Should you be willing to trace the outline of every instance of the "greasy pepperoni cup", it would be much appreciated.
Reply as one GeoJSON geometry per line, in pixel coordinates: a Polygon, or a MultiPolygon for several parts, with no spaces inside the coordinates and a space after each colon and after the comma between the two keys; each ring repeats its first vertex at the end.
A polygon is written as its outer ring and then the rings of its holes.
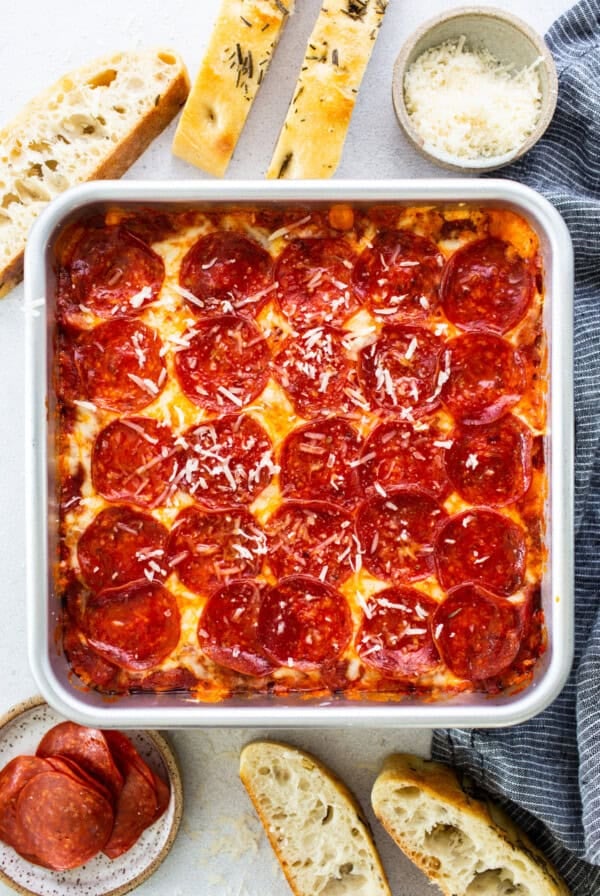
{"type": "Polygon", "coordinates": [[[506,516],[487,508],[473,508],[450,518],[439,532],[435,547],[435,560],[437,575],[441,585],[446,591],[457,585],[471,582],[481,586],[494,593],[505,597],[514,593],[523,585],[526,565],[526,545],[525,534],[521,526],[506,516]]]}
{"type": "Polygon", "coordinates": [[[399,584],[421,580],[432,574],[434,570],[434,544],[438,531],[447,517],[445,511],[431,495],[414,489],[396,488],[389,490],[385,497],[376,495],[366,499],[359,507],[356,523],[356,529],[364,565],[371,574],[381,579],[399,584]]]}
{"type": "Polygon", "coordinates": [[[212,594],[200,618],[198,625],[198,640],[200,648],[213,662],[239,673],[247,675],[260,676],[268,674],[273,668],[273,663],[267,656],[258,633],[258,621],[262,595],[261,587],[253,580],[242,580],[229,583],[212,594]]]}
{"type": "Polygon", "coordinates": [[[357,635],[357,651],[363,663],[387,676],[400,678],[418,675],[431,671],[439,665],[440,658],[434,644],[431,629],[431,619],[437,607],[437,603],[418,590],[405,586],[398,586],[378,592],[368,602],[364,617],[357,635]]]}
{"type": "Polygon", "coordinates": [[[148,579],[162,581],[167,578],[166,550],[169,533],[166,527],[151,515],[126,506],[116,506],[103,509],[82,534],[77,545],[77,556],[83,581],[94,591],[121,587],[137,581],[148,579]]]}
{"type": "Polygon", "coordinates": [[[97,436],[92,450],[91,465],[92,481],[95,488],[106,500],[116,502],[122,501],[149,508],[164,504],[176,487],[175,478],[180,466],[182,451],[176,444],[169,426],[154,419],[141,417],[127,417],[111,421],[97,436]]]}
{"type": "Polygon", "coordinates": [[[165,364],[161,355],[162,343],[156,331],[140,321],[112,320],[84,332],[75,343],[73,355],[82,391],[78,398],[90,401],[104,409],[121,413],[130,413],[140,411],[154,401],[163,389],[167,378],[165,364]]]}
{"type": "Polygon", "coordinates": [[[457,677],[473,681],[482,681],[496,676],[506,671],[517,655],[520,647],[522,628],[520,615],[516,607],[507,600],[497,597],[477,585],[467,584],[453,589],[435,612],[432,622],[432,629],[436,646],[446,665],[457,677]]]}
{"type": "Polygon", "coordinates": [[[267,546],[265,534],[252,515],[243,507],[227,510],[208,510],[193,506],[181,511],[171,529],[168,548],[168,560],[170,568],[175,571],[183,584],[195,593],[206,594],[231,580],[257,574],[260,570],[267,546]]]}
{"type": "Polygon", "coordinates": [[[175,597],[160,584],[147,582],[119,589],[102,592],[88,601],[83,624],[88,643],[99,655],[122,668],[134,670],[146,670],[161,663],[178,644],[180,635],[180,614],[175,597]]]}
{"type": "Polygon", "coordinates": [[[258,327],[253,321],[231,314],[212,317],[198,322],[183,338],[187,344],[175,354],[175,371],[183,392],[193,403],[212,412],[224,413],[237,411],[258,397],[267,384],[271,357],[267,344],[258,327]]]}
{"type": "Polygon", "coordinates": [[[255,315],[270,297],[273,289],[272,259],[268,252],[254,240],[233,231],[218,231],[204,235],[189,249],[182,262],[178,282],[186,291],[192,294],[186,301],[195,314],[220,314],[232,311],[255,315]]]}
{"type": "Polygon", "coordinates": [[[524,316],[531,302],[534,291],[534,274],[531,263],[519,256],[515,248],[508,243],[495,238],[487,238],[469,243],[454,253],[445,266],[441,287],[442,301],[445,314],[459,328],[467,330],[486,330],[502,334],[512,329],[524,316]]]}
{"type": "Polygon", "coordinates": [[[352,516],[342,507],[323,501],[297,501],[289,500],[283,502],[266,524],[268,540],[268,562],[275,575],[280,578],[294,574],[305,574],[336,585],[344,581],[352,572],[352,564],[356,551],[352,516]]]}
{"type": "Polygon", "coordinates": [[[447,342],[446,353],[449,376],[442,386],[441,396],[443,403],[457,421],[472,424],[489,423],[499,418],[518,402],[526,389],[526,368],[521,353],[504,339],[489,333],[470,333],[447,342]]]}
{"type": "Polygon", "coordinates": [[[123,227],[103,224],[102,227],[82,227],[76,240],[71,247],[59,273],[58,307],[62,318],[76,322],[82,312],[89,311],[100,317],[108,319],[135,317],[144,308],[157,299],[164,280],[164,264],[160,256],[138,237],[123,227]]]}
{"type": "Polygon", "coordinates": [[[179,481],[180,487],[191,495],[197,502],[210,508],[224,508],[242,504],[250,504],[271,481],[278,469],[274,462],[273,447],[269,437],[261,425],[250,416],[243,415],[226,415],[214,420],[191,427],[179,441],[184,450],[183,465],[183,474],[179,481]]]}
{"type": "Polygon", "coordinates": [[[345,598],[331,586],[307,576],[295,575],[283,579],[268,591],[261,604],[258,621],[258,639],[267,654],[275,663],[306,671],[317,669],[333,664],[349,643],[352,632],[352,626],[350,610],[345,598]]]}
{"type": "Polygon", "coordinates": [[[376,341],[361,351],[359,361],[359,377],[367,398],[376,405],[399,414],[407,419],[424,417],[439,405],[439,393],[445,375],[440,366],[443,343],[426,328],[397,325],[388,325],[383,328],[376,341]]]}
{"type": "Polygon", "coordinates": [[[361,446],[361,440],[355,429],[343,417],[331,417],[326,419],[321,419],[294,429],[284,441],[281,451],[280,464],[281,468],[280,481],[283,496],[308,500],[324,500],[342,504],[355,504],[363,494],[358,469],[361,446]]]}
{"type": "Polygon", "coordinates": [[[327,326],[318,326],[291,336],[274,358],[275,376],[290,398],[298,414],[306,418],[333,413],[348,413],[364,405],[364,399],[357,390],[357,373],[356,362],[350,358],[344,340],[348,334],[327,326]]]}
{"type": "Polygon", "coordinates": [[[354,252],[344,238],[321,237],[306,239],[295,239],[286,246],[277,262],[275,278],[279,285],[277,300],[284,315],[296,326],[309,327],[321,324],[340,326],[361,307],[352,285],[352,271],[355,260],[354,252]]]}
{"type": "Polygon", "coordinates": [[[450,436],[451,445],[445,455],[446,470],[453,485],[463,498],[473,504],[504,506],[520,500],[527,492],[531,484],[533,436],[529,428],[516,417],[509,414],[494,422],[486,425],[458,427],[450,436]]]}
{"type": "Polygon", "coordinates": [[[415,487],[427,491],[438,499],[445,497],[451,489],[444,463],[444,450],[450,443],[447,436],[433,423],[416,429],[411,424],[398,421],[387,421],[377,426],[366,440],[362,453],[360,467],[361,480],[366,491],[384,491],[390,487],[398,486],[415,487]]]}
{"type": "Polygon", "coordinates": [[[435,242],[406,230],[390,230],[378,233],[371,245],[363,250],[354,269],[353,280],[355,289],[365,299],[372,313],[382,321],[417,321],[426,319],[437,307],[439,300],[438,292],[444,260],[435,242]]]}

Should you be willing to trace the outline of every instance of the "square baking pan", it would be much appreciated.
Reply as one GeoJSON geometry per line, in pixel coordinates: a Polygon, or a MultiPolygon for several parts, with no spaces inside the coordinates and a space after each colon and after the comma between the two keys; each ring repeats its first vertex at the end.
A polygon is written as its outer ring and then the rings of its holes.
{"type": "Polygon", "coordinates": [[[494,727],[520,723],[541,711],[558,695],[570,671],[573,647],[573,493],[572,320],[573,261],[570,237],[561,216],[541,195],[508,180],[471,180],[400,181],[192,182],[93,182],[68,191],[51,203],[31,230],[25,258],[27,431],[26,435],[27,572],[28,648],[32,673],[44,697],[59,713],[83,724],[123,728],[234,727],[255,726],[276,728],[359,725],[374,727],[494,727]],[[58,546],[58,510],[55,499],[54,399],[51,386],[55,333],[53,256],[60,231],[72,220],[114,207],[168,210],[198,207],[302,205],[316,207],[334,202],[366,206],[391,204],[457,206],[465,204],[511,210],[523,217],[539,237],[545,280],[544,324],[548,349],[548,420],[545,450],[548,481],[545,527],[547,560],[542,579],[542,602],[548,635],[548,648],[536,665],[533,681],[520,692],[495,695],[469,693],[436,702],[413,699],[383,701],[331,698],[322,700],[297,697],[232,697],[217,703],[202,703],[185,693],[135,693],[110,697],[85,687],[71,674],[58,637],[61,607],[55,592],[54,569],[58,546]]]}

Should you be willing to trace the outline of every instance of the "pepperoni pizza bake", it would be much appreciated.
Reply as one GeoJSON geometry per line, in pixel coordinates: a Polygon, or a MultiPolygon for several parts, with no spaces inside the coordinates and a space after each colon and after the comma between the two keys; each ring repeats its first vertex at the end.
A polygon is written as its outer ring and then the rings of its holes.
{"type": "Polygon", "coordinates": [[[169,211],[116,208],[68,224],[56,246],[56,401],[60,528],[57,587],[62,607],[60,638],[73,675],[86,686],[104,694],[182,691],[199,701],[219,701],[238,695],[440,700],[462,692],[513,693],[528,684],[547,643],[540,593],[545,561],[546,348],[542,323],[544,279],[537,236],[524,219],[511,211],[486,206],[289,205],[240,205],[169,211]]]}

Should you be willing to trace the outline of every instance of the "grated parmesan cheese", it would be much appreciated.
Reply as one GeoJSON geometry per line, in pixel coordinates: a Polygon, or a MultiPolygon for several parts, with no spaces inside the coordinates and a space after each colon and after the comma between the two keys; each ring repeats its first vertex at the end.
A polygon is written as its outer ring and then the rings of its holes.
{"type": "Polygon", "coordinates": [[[404,93],[406,108],[412,123],[427,149],[463,159],[482,159],[506,155],[521,145],[532,131],[538,119],[541,107],[540,79],[536,68],[540,60],[519,71],[503,64],[487,50],[471,50],[466,48],[464,35],[457,40],[449,40],[421,54],[408,69],[404,81],[404,93]]]}

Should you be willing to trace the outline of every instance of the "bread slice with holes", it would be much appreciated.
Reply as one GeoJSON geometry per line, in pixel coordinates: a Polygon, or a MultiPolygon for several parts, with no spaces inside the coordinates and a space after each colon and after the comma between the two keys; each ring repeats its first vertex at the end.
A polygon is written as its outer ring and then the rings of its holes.
{"type": "Polygon", "coordinates": [[[292,890],[298,896],[392,896],[379,857],[360,807],[345,785],[314,757],[290,745],[267,741],[249,743],[241,753],[240,776],[250,796],[292,890]]]}
{"type": "Polygon", "coordinates": [[[177,128],[172,148],[175,155],[214,176],[221,176],[225,173],[286,22],[294,10],[294,0],[221,0],[221,5],[209,44],[177,128]]]}
{"type": "Polygon", "coordinates": [[[49,201],[67,188],[88,180],[120,177],[172,119],[185,101],[189,91],[189,78],[183,62],[177,54],[168,49],[146,49],[106,55],[66,75],[31,101],[0,132],[0,296],[5,294],[22,278],[24,249],[30,226],[49,201]]]}
{"type": "Polygon", "coordinates": [[[461,785],[458,775],[452,768],[441,763],[424,760],[414,755],[398,754],[388,758],[372,789],[372,803],[375,814],[398,845],[440,888],[446,896],[569,896],[569,890],[552,865],[527,837],[497,805],[470,796],[461,785]]]}

